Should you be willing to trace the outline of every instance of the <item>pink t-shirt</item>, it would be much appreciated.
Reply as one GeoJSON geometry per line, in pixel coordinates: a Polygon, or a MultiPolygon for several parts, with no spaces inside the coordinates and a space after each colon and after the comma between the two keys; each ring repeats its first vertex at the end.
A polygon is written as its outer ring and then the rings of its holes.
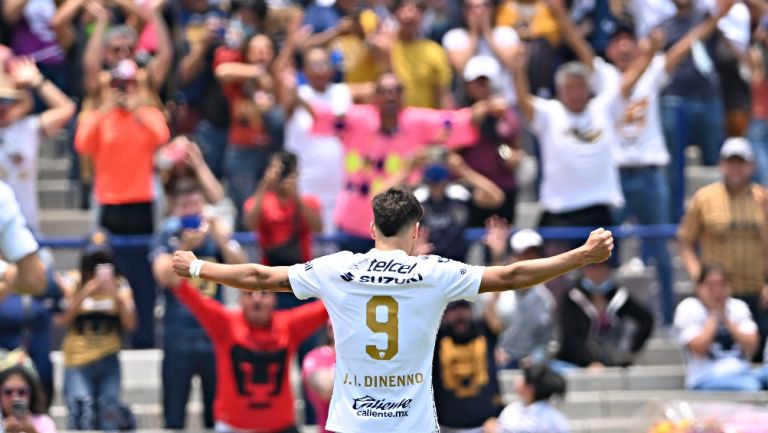
{"type": "Polygon", "coordinates": [[[341,116],[327,106],[318,104],[312,106],[315,115],[312,133],[316,135],[338,135],[345,149],[343,165],[344,175],[344,184],[336,206],[335,219],[339,229],[356,236],[368,237],[373,214],[371,206],[372,197],[379,193],[387,180],[404,169],[406,159],[428,144],[439,143],[450,148],[455,148],[473,145],[478,142],[478,132],[472,123],[471,108],[454,111],[408,107],[400,111],[397,130],[389,134],[382,132],[378,108],[371,105],[353,105],[341,116]]]}
{"type": "Polygon", "coordinates": [[[321,433],[331,433],[324,428],[326,424],[329,412],[329,406],[330,400],[325,399],[320,396],[310,387],[308,382],[311,375],[318,370],[327,369],[333,369],[335,365],[335,351],[329,346],[323,346],[314,349],[305,356],[302,367],[302,380],[305,386],[307,397],[315,412],[318,425],[322,427],[321,433]]]}

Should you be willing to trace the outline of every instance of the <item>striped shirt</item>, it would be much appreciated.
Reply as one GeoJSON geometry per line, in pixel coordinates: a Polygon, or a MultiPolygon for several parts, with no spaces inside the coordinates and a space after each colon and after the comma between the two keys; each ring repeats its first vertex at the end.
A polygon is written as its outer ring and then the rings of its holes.
{"type": "Polygon", "coordinates": [[[683,242],[699,245],[701,262],[705,264],[717,263],[724,267],[734,294],[760,294],[764,281],[764,249],[761,241],[765,228],[765,215],[761,205],[766,196],[765,188],[755,184],[746,192],[736,195],[729,193],[723,182],[718,182],[702,188],[694,195],[678,230],[678,239],[683,242]]]}

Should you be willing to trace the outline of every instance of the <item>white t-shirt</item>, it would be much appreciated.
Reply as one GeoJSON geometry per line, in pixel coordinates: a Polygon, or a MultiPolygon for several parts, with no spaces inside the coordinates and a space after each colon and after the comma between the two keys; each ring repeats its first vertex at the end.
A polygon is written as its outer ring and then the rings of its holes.
{"type": "Polygon", "coordinates": [[[337,356],[333,393],[326,430],[343,433],[395,433],[434,432],[438,430],[432,390],[432,361],[437,332],[444,309],[449,302],[462,299],[473,301],[477,296],[484,268],[445,259],[438,256],[410,256],[401,250],[387,251],[373,249],[365,254],[355,254],[345,251],[315,259],[307,263],[292,266],[289,271],[289,278],[295,296],[300,299],[315,297],[321,299],[329,313],[334,332],[337,356]]]}
{"type": "MultiPolygon", "coordinates": [[[[470,36],[468,30],[461,28],[454,28],[446,33],[442,40],[442,45],[446,51],[451,51],[464,50],[469,46],[470,40],[470,36]]],[[[520,40],[518,35],[512,27],[506,26],[498,26],[493,29],[493,34],[494,42],[500,47],[509,47],[517,45],[520,40]]],[[[507,100],[509,104],[514,105],[517,100],[512,77],[511,72],[504,68],[502,62],[498,62],[502,65],[502,72],[497,78],[501,93],[507,100]]],[[[495,58],[496,57],[489,43],[481,37],[478,41],[476,51],[473,55],[486,55],[495,58]]],[[[456,71],[461,77],[464,71],[456,71]]]]}
{"type": "MultiPolygon", "coordinates": [[[[709,314],[706,308],[697,297],[689,297],[680,303],[675,311],[674,325],[678,334],[678,341],[685,351],[687,359],[686,386],[692,388],[709,378],[731,375],[750,371],[750,364],[742,352],[738,343],[723,330],[717,334],[707,356],[701,357],[694,354],[687,349],[688,342],[700,334],[706,323],[709,314]]],[[[729,320],[736,324],[741,332],[757,332],[757,326],[752,319],[749,308],[745,302],[734,298],[728,298],[725,310],[729,320]]]]}
{"type": "Polygon", "coordinates": [[[37,251],[39,247],[34,237],[28,228],[25,220],[21,212],[14,193],[6,183],[0,181],[0,253],[6,261],[14,263],[31,254],[37,251]]]}
{"type": "MultiPolygon", "coordinates": [[[[323,215],[324,233],[328,235],[335,233],[334,214],[337,196],[343,186],[343,171],[342,164],[344,152],[342,145],[338,138],[334,136],[319,136],[310,134],[313,123],[312,116],[302,107],[298,107],[286,125],[286,149],[296,154],[298,158],[299,172],[299,189],[301,193],[318,197],[323,207],[323,215]]],[[[299,97],[308,102],[322,102],[331,107],[334,111],[343,112],[352,104],[352,98],[348,87],[344,84],[330,84],[324,93],[318,92],[308,85],[301,85],[298,89],[299,97]]]]}
{"type": "Polygon", "coordinates": [[[518,402],[513,403],[504,408],[498,419],[500,433],[570,433],[571,429],[568,420],[562,413],[547,402],[539,401],[526,406],[518,402]]]}
{"type": "MultiPolygon", "coordinates": [[[[668,84],[669,77],[666,71],[666,56],[657,54],[634,87],[630,96],[623,106],[623,113],[618,119],[616,126],[620,144],[616,155],[619,166],[636,166],[655,165],[662,166],[668,164],[670,159],[665,142],[660,116],[659,96],[664,87],[668,84]]],[[[605,89],[611,86],[620,89],[622,76],[615,66],[601,60],[595,62],[595,83],[605,89]]]]}
{"type": "Polygon", "coordinates": [[[41,141],[41,126],[39,116],[27,116],[4,128],[0,128],[0,179],[8,184],[14,191],[25,219],[31,228],[37,229],[39,221],[38,214],[37,182],[38,172],[38,154],[41,141]]]}
{"type": "Polygon", "coordinates": [[[618,87],[606,87],[600,94],[591,99],[584,111],[578,114],[568,111],[561,102],[534,97],[532,129],[539,139],[540,144],[543,175],[540,193],[540,201],[544,210],[555,213],[562,213],[596,205],[622,206],[623,198],[615,156],[618,145],[618,138],[615,131],[615,123],[622,106],[618,87]]]}

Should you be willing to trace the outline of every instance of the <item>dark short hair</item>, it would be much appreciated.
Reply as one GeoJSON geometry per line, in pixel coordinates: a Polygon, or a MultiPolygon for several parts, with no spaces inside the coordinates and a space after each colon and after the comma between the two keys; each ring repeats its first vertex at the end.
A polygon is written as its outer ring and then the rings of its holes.
{"type": "MultiPolygon", "coordinates": [[[[30,390],[29,401],[29,410],[32,414],[37,415],[46,414],[47,398],[43,391],[40,383],[34,375],[28,369],[21,365],[15,365],[0,372],[0,387],[4,386],[8,379],[14,376],[20,376],[26,383],[30,390]]],[[[3,417],[11,414],[3,413],[3,417]]]]}
{"type": "Polygon", "coordinates": [[[391,11],[396,12],[400,8],[405,6],[409,4],[413,4],[422,11],[425,11],[427,8],[427,4],[425,0],[394,0],[391,11]]]}
{"type": "Polygon", "coordinates": [[[707,277],[713,274],[719,274],[723,276],[727,280],[727,273],[722,265],[718,263],[709,263],[703,265],[698,278],[698,284],[703,284],[707,277]]]}
{"type": "Polygon", "coordinates": [[[550,367],[542,364],[535,364],[522,370],[525,383],[533,387],[534,392],[533,401],[546,401],[555,396],[564,397],[566,392],[566,382],[564,378],[550,367]]]}
{"type": "Polygon", "coordinates": [[[290,174],[295,173],[298,169],[298,163],[296,154],[289,151],[283,151],[276,152],[276,157],[279,158],[283,166],[282,175],[284,177],[290,174]]]}
{"type": "Polygon", "coordinates": [[[262,22],[266,19],[268,11],[268,7],[266,1],[262,0],[237,0],[233,2],[233,8],[235,11],[244,10],[249,10],[255,13],[258,19],[262,22]]]}
{"type": "Polygon", "coordinates": [[[610,39],[612,40],[620,36],[625,35],[635,40],[637,39],[635,26],[631,22],[625,21],[619,21],[616,26],[612,34],[610,39]]]}
{"type": "Polygon", "coordinates": [[[374,216],[374,222],[379,231],[386,237],[391,237],[400,233],[404,228],[421,220],[423,213],[423,209],[421,205],[414,195],[409,191],[395,188],[391,188],[375,196],[372,203],[374,216]]]}
{"type": "Polygon", "coordinates": [[[170,186],[171,188],[169,194],[172,198],[177,198],[186,195],[194,193],[203,193],[203,189],[202,186],[197,179],[190,177],[180,177],[182,178],[175,179],[170,186]]]}

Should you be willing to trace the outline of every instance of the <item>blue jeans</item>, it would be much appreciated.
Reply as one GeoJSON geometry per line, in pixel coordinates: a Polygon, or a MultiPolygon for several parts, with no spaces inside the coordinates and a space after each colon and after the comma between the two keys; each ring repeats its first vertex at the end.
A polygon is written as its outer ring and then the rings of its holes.
{"type": "Polygon", "coordinates": [[[201,120],[198,125],[196,131],[196,139],[205,161],[215,176],[220,179],[224,174],[224,160],[228,142],[228,128],[221,128],[214,125],[206,120],[201,120]]]}
{"type": "Polygon", "coordinates": [[[682,215],[682,206],[685,192],[684,187],[684,152],[687,145],[693,143],[700,146],[704,165],[715,166],[719,159],[719,151],[725,136],[724,111],[722,100],[718,98],[709,100],[688,99],[671,95],[662,97],[661,106],[662,124],[666,143],[671,157],[671,161],[668,171],[672,195],[673,216],[676,223],[682,215]]]}
{"type": "Polygon", "coordinates": [[[119,426],[120,412],[121,374],[119,360],[117,354],[113,354],[89,364],[78,367],[69,367],[65,369],[64,386],[64,393],[69,415],[69,429],[78,430],[117,430],[119,426]]]}
{"type": "Polygon", "coordinates": [[[191,381],[194,376],[199,376],[201,381],[204,407],[204,424],[206,429],[212,429],[214,425],[213,407],[216,385],[216,372],[214,352],[209,343],[203,347],[190,347],[177,341],[165,345],[162,364],[163,404],[165,428],[177,430],[184,428],[186,413],[186,407],[189,397],[191,386],[191,381]]]}
{"type": "Polygon", "coordinates": [[[753,118],[750,124],[747,132],[747,136],[753,148],[755,155],[756,169],[755,176],[757,181],[763,185],[768,186],[768,119],[761,119],[753,118]]]}
{"type": "Polygon", "coordinates": [[[748,371],[742,373],[725,376],[715,377],[708,379],[694,387],[694,390],[711,391],[729,391],[754,392],[759,391],[761,387],[760,381],[748,371]]]}
{"type": "Polygon", "coordinates": [[[752,374],[759,380],[761,384],[763,389],[768,390],[768,362],[760,368],[756,369],[752,374]]]}
{"type": "MultiPolygon", "coordinates": [[[[665,224],[670,223],[671,219],[669,213],[670,192],[666,174],[664,169],[659,167],[648,167],[635,169],[624,168],[620,172],[620,178],[626,202],[625,206],[617,212],[616,223],[620,225],[629,218],[634,218],[638,224],[647,225],[665,224]]],[[[673,274],[672,261],[668,247],[668,239],[662,238],[644,238],[643,243],[643,259],[650,257],[654,259],[659,281],[659,303],[664,325],[672,325],[676,301],[673,286],[673,274]]]]}

